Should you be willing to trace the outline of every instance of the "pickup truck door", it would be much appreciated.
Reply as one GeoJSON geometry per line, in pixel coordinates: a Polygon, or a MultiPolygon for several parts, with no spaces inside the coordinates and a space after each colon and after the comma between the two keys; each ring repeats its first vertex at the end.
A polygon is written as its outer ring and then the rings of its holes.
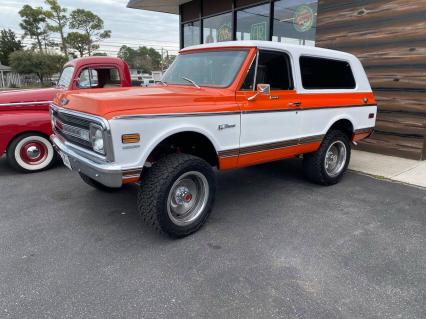
{"type": "Polygon", "coordinates": [[[299,110],[300,106],[297,93],[294,88],[290,58],[285,52],[260,50],[249,71],[246,80],[236,95],[241,109],[241,124],[240,147],[238,166],[246,166],[292,156],[296,151],[301,129],[301,118],[299,110]],[[260,94],[250,100],[256,93],[257,84],[270,84],[270,95],[260,94]]]}

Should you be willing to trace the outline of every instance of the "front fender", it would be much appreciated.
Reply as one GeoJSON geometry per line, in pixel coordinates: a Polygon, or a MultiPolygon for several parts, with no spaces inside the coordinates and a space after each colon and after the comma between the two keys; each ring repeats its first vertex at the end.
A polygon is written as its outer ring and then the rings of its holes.
{"type": "Polygon", "coordinates": [[[174,118],[137,119],[119,119],[110,121],[111,129],[113,140],[115,159],[118,163],[123,163],[127,167],[142,167],[151,152],[163,141],[174,134],[186,132],[192,132],[200,134],[204,136],[210,141],[217,152],[224,149],[237,148],[239,143],[240,121],[238,113],[233,119],[228,116],[225,120],[218,117],[200,117],[196,119],[180,117],[174,118]],[[139,133],[141,138],[138,145],[123,145],[121,139],[122,134],[131,134],[133,133],[139,133]],[[236,123],[232,129],[219,131],[217,126],[221,123],[236,123]]]}

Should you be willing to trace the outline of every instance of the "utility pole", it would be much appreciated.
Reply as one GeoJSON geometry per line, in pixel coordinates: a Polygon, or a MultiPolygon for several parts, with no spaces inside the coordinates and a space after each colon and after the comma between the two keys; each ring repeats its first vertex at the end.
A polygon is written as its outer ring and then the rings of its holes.
{"type": "Polygon", "coordinates": [[[165,49],[161,48],[161,71],[163,75],[164,65],[164,50],[165,49]]]}

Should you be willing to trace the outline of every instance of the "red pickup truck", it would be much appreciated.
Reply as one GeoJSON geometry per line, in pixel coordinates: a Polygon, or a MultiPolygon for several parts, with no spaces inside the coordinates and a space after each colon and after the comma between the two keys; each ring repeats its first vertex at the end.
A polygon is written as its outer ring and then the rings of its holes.
{"type": "Polygon", "coordinates": [[[48,137],[52,134],[49,112],[49,105],[53,100],[56,94],[68,90],[84,90],[98,88],[131,87],[132,83],[128,66],[122,59],[111,57],[87,57],[73,60],[65,64],[60,77],[55,87],[43,89],[19,90],[13,90],[0,92],[0,157],[6,152],[8,161],[13,168],[22,172],[36,172],[48,169],[53,165],[56,156],[48,137]]]}

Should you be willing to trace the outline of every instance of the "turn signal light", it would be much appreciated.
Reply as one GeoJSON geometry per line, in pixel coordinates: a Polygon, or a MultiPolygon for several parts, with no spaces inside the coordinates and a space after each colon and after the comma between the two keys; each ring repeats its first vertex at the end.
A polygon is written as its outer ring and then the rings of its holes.
{"type": "Polygon", "coordinates": [[[126,135],[122,135],[122,143],[125,144],[138,143],[140,140],[140,135],[138,134],[124,134],[126,135]]]}

